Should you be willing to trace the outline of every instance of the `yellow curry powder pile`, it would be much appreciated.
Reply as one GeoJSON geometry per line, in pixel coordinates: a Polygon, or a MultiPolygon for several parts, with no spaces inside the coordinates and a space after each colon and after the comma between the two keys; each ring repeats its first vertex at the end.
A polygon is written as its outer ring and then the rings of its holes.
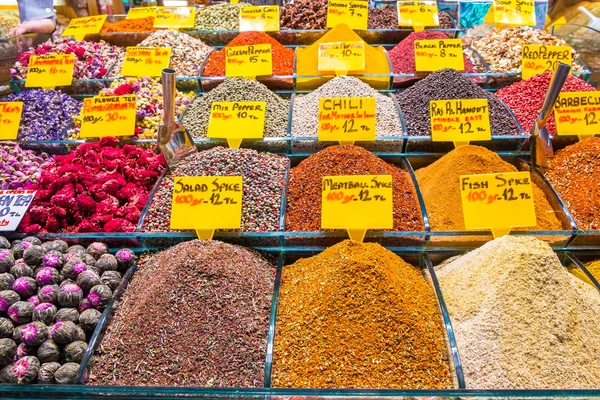
{"type": "MultiPolygon", "coordinates": [[[[416,171],[416,176],[424,199],[432,230],[439,231],[455,231],[465,230],[464,219],[461,203],[459,180],[460,175],[483,174],[509,172],[517,172],[516,168],[509,163],[504,161],[495,153],[482,147],[469,145],[460,147],[450,152],[432,164],[416,171]]],[[[543,191],[534,183],[532,188],[537,222],[537,226],[523,229],[530,230],[560,230],[562,226],[543,191]]]]}
{"type": "MultiPolygon", "coordinates": [[[[585,267],[596,280],[600,282],[600,260],[594,260],[584,264],[585,267]]],[[[577,268],[571,270],[572,273],[583,281],[590,284],[590,285],[594,285],[592,281],[588,277],[581,269],[577,268]]]]}
{"type": "Polygon", "coordinates": [[[421,271],[378,244],[353,242],[346,240],[311,258],[302,259],[283,269],[276,323],[273,369],[273,387],[338,388],[447,388],[452,386],[445,335],[434,292],[421,271]]]}

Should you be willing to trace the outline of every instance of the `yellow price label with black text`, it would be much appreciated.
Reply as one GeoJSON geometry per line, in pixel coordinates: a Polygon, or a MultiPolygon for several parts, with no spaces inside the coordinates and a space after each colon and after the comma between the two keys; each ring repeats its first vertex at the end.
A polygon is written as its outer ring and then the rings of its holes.
{"type": "Polygon", "coordinates": [[[494,22],[497,24],[506,25],[529,26],[536,26],[536,17],[534,0],[493,0],[493,10],[494,22]]]}
{"type": "Polygon", "coordinates": [[[157,13],[157,7],[137,7],[135,8],[130,8],[127,14],[125,19],[136,19],[150,17],[155,17],[157,13]]]}
{"type": "Polygon", "coordinates": [[[95,34],[100,32],[103,25],[108,15],[96,15],[87,17],[71,19],[69,24],[67,28],[63,31],[62,36],[64,37],[73,36],[76,40],[80,41],[84,39],[87,34],[95,34]]]}
{"type": "Polygon", "coordinates": [[[462,39],[433,39],[431,40],[414,40],[414,47],[416,71],[431,72],[446,68],[451,68],[460,71],[464,71],[464,57],[462,51],[462,39]]]}
{"type": "Polygon", "coordinates": [[[490,229],[495,238],[508,234],[513,227],[527,227],[536,226],[536,216],[532,188],[532,184],[530,172],[510,172],[504,173],[469,175],[461,175],[459,181],[465,226],[467,230],[475,230],[490,229]]]}
{"type": "Polygon", "coordinates": [[[568,65],[572,65],[572,48],[569,46],[556,46],[536,45],[522,44],[522,79],[527,79],[538,74],[548,71],[553,71],[557,68],[559,61],[568,65]]]}
{"type": "Polygon", "coordinates": [[[318,141],[338,141],[342,144],[354,144],[355,141],[376,141],[376,99],[373,97],[360,97],[358,98],[319,98],[319,105],[318,141]]]}
{"type": "Polygon", "coordinates": [[[326,28],[333,28],[340,24],[346,24],[350,29],[357,30],[367,30],[368,24],[368,2],[362,1],[332,0],[328,0],[327,19],[326,28]]]}
{"type": "Polygon", "coordinates": [[[136,106],[137,97],[134,95],[125,95],[123,96],[100,96],[84,99],[83,103],[83,107],[81,115],[82,119],[80,135],[82,138],[112,136],[132,136],[135,132],[136,114],[137,104],[136,106]]]}
{"type": "Polygon", "coordinates": [[[247,7],[240,8],[239,21],[240,26],[239,30],[242,32],[247,31],[275,32],[280,30],[279,21],[279,6],[249,6],[247,7]]]}
{"type": "Polygon", "coordinates": [[[165,47],[143,47],[131,46],[126,48],[126,52],[121,73],[122,76],[143,77],[141,76],[158,77],[162,75],[162,69],[169,67],[172,49],[165,47]]]}
{"type": "Polygon", "coordinates": [[[470,141],[487,141],[491,140],[491,132],[489,114],[489,105],[487,99],[466,99],[456,100],[451,99],[447,100],[434,100],[430,101],[430,118],[432,137],[432,141],[453,142],[456,147],[468,145],[470,141]]]}
{"type": "Polygon", "coordinates": [[[3,129],[0,129],[0,140],[17,140],[23,106],[23,102],[0,102],[0,125],[3,129]]]}
{"type": "Polygon", "coordinates": [[[168,28],[172,29],[185,28],[193,28],[195,21],[195,7],[158,7],[157,10],[153,26],[156,28],[168,28]]]}
{"type": "Polygon", "coordinates": [[[600,92],[595,91],[591,92],[561,92],[554,106],[554,111],[558,136],[567,135],[576,135],[581,139],[593,136],[600,133],[600,92]]]}
{"type": "Polygon", "coordinates": [[[215,229],[237,229],[241,228],[243,185],[242,176],[198,176],[184,177],[173,177],[173,192],[170,225],[170,229],[195,229],[199,239],[212,239],[215,229]]]}
{"type": "Polygon", "coordinates": [[[350,71],[364,71],[365,67],[365,49],[363,41],[350,41],[346,42],[338,42],[320,43],[318,50],[318,71],[333,71],[338,75],[345,75],[350,71]]]}
{"type": "Polygon", "coordinates": [[[347,229],[351,240],[362,241],[367,229],[393,229],[393,184],[391,175],[347,175],[345,176],[323,176],[322,182],[321,229],[347,229]]]}
{"type": "Polygon", "coordinates": [[[272,64],[272,51],[271,44],[259,44],[255,45],[226,47],[226,77],[242,77],[253,78],[257,76],[265,76],[272,75],[273,71],[272,64]]]}
{"type": "Polygon", "coordinates": [[[31,56],[29,60],[28,71],[25,84],[25,87],[30,87],[53,88],[59,86],[69,86],[72,84],[75,58],[75,54],[47,54],[38,56],[31,56]]]}
{"type": "Polygon", "coordinates": [[[437,1],[426,0],[422,1],[397,1],[398,23],[399,26],[412,26],[416,31],[420,31],[427,27],[435,27],[439,26],[439,21],[437,1]]]}
{"type": "Polygon", "coordinates": [[[239,148],[243,139],[263,139],[266,108],[266,102],[213,102],[211,106],[211,111],[207,133],[207,138],[226,138],[230,148],[239,148]]]}

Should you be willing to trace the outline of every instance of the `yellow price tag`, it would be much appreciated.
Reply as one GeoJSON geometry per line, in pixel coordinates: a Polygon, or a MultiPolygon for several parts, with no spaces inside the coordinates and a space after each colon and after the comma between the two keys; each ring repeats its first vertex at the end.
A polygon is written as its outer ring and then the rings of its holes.
{"type": "Polygon", "coordinates": [[[30,87],[53,88],[59,86],[69,86],[72,84],[75,58],[75,54],[45,54],[47,55],[34,56],[30,57],[25,85],[25,87],[30,87]]]}
{"type": "Polygon", "coordinates": [[[174,177],[172,205],[170,224],[170,229],[195,229],[199,239],[212,239],[215,229],[237,229],[241,228],[243,184],[241,176],[194,176],[192,177],[174,177]]]}
{"type": "Polygon", "coordinates": [[[18,134],[23,106],[23,102],[0,102],[0,125],[3,129],[0,129],[0,140],[16,140],[18,134]]]}
{"type": "Polygon", "coordinates": [[[346,24],[350,29],[357,30],[367,30],[368,24],[368,2],[364,1],[329,0],[327,12],[327,28],[333,28],[340,24],[346,24]]]}
{"type": "Polygon", "coordinates": [[[135,134],[136,112],[137,107],[136,104],[137,99],[135,95],[127,95],[123,96],[100,96],[84,99],[82,113],[82,120],[80,136],[83,138],[93,137],[116,136],[131,136],[135,134]]]}
{"type": "Polygon", "coordinates": [[[536,26],[536,20],[534,0],[493,0],[494,20],[496,24],[524,26],[536,26]]]}
{"type": "Polygon", "coordinates": [[[467,230],[490,229],[495,238],[508,234],[513,227],[527,227],[537,225],[530,172],[511,172],[507,173],[468,175],[461,176],[459,181],[465,226],[467,230]]]}
{"type": "Polygon", "coordinates": [[[230,3],[233,4],[238,4],[239,2],[239,0],[230,0],[230,3]]]}
{"type": "Polygon", "coordinates": [[[446,68],[451,68],[460,71],[464,71],[464,59],[462,51],[462,39],[434,39],[432,40],[414,40],[414,46],[416,71],[431,72],[446,68]]]}
{"type": "Polygon", "coordinates": [[[346,229],[351,239],[357,241],[363,241],[367,229],[393,229],[393,187],[391,175],[349,175],[347,176],[323,176],[322,181],[322,206],[321,225],[322,229],[346,229]]]}
{"type": "Polygon", "coordinates": [[[280,30],[279,21],[279,6],[249,6],[247,7],[240,8],[239,21],[240,26],[239,30],[242,32],[247,31],[275,32],[280,30]]]}
{"type": "Polygon", "coordinates": [[[172,49],[164,47],[151,48],[147,47],[139,47],[133,46],[126,48],[126,52],[121,74],[122,76],[143,77],[141,76],[156,77],[161,76],[162,70],[164,68],[168,68],[170,60],[172,49]]]}
{"type": "Polygon", "coordinates": [[[425,1],[398,1],[397,6],[399,26],[410,26],[414,27],[415,31],[421,31],[426,27],[435,27],[439,26],[439,21],[437,1],[423,0],[425,1]]]}
{"type": "Polygon", "coordinates": [[[346,42],[333,42],[320,44],[318,50],[318,71],[333,71],[338,75],[345,75],[350,71],[362,72],[365,68],[365,50],[363,41],[350,41],[346,42]]]}
{"type": "Polygon", "coordinates": [[[339,141],[341,145],[346,144],[354,144],[355,141],[376,141],[376,99],[372,97],[361,97],[359,98],[319,98],[319,113],[318,136],[318,141],[339,141]]]}
{"type": "Polygon", "coordinates": [[[80,18],[75,18],[71,20],[68,26],[62,34],[63,37],[73,36],[76,40],[80,41],[84,39],[87,34],[94,34],[99,33],[108,15],[95,15],[97,16],[92,16],[80,18]]]}
{"type": "Polygon", "coordinates": [[[571,66],[572,63],[572,48],[569,46],[554,46],[536,45],[522,44],[522,79],[527,79],[538,74],[548,71],[554,71],[560,61],[561,62],[571,66]]]}
{"type": "Polygon", "coordinates": [[[593,92],[568,92],[560,93],[554,107],[554,111],[558,136],[567,135],[577,135],[580,140],[600,133],[600,92],[597,91],[593,92]]]}
{"type": "Polygon", "coordinates": [[[468,145],[470,141],[487,141],[491,140],[491,132],[489,114],[489,107],[487,99],[467,99],[463,100],[436,100],[430,101],[430,119],[432,135],[432,141],[454,142],[455,147],[468,145]]]}
{"type": "Polygon", "coordinates": [[[211,112],[208,126],[207,137],[212,138],[226,138],[230,148],[239,148],[243,139],[263,139],[266,108],[266,102],[213,102],[211,106],[211,112]]]}
{"type": "Polygon", "coordinates": [[[193,28],[195,21],[195,7],[158,7],[157,10],[153,26],[156,28],[168,28],[172,29],[185,28],[193,28]]]}
{"type": "Polygon", "coordinates": [[[272,53],[271,44],[259,44],[255,45],[226,47],[226,77],[239,77],[254,78],[257,76],[265,76],[272,75],[273,71],[272,64],[272,53]]]}
{"type": "Polygon", "coordinates": [[[157,13],[157,8],[155,7],[138,7],[134,8],[130,8],[127,14],[125,19],[136,19],[148,17],[155,17],[157,13]]]}

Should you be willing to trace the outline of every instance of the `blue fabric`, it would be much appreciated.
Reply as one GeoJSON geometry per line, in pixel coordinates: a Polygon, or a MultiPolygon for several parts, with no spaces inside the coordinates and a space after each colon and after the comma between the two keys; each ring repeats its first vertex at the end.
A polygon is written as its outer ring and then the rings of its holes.
{"type": "Polygon", "coordinates": [[[18,4],[20,18],[21,22],[30,20],[43,19],[50,19],[55,20],[55,14],[53,6],[53,0],[17,0],[18,4]]]}

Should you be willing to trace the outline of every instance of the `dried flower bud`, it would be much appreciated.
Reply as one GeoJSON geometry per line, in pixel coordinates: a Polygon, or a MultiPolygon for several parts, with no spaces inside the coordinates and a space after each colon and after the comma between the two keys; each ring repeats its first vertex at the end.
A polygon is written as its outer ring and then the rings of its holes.
{"type": "Polygon", "coordinates": [[[67,321],[59,321],[52,327],[51,332],[52,338],[56,343],[64,345],[71,343],[77,340],[78,335],[77,326],[73,322],[67,321]]]}
{"type": "Polygon", "coordinates": [[[34,295],[28,298],[27,297],[27,302],[28,302],[36,306],[40,304],[39,297],[36,295],[34,295]]]}
{"type": "Polygon", "coordinates": [[[80,368],[80,364],[70,362],[63,365],[56,371],[55,375],[55,379],[58,384],[72,384],[74,383],[80,368]]]}
{"type": "Polygon", "coordinates": [[[42,263],[44,255],[44,251],[41,245],[33,245],[26,249],[23,254],[23,258],[26,263],[30,266],[34,267],[42,263]]]}
{"type": "Polygon", "coordinates": [[[11,246],[10,242],[4,237],[2,236],[0,236],[0,249],[9,249],[11,246]]]}
{"type": "Polygon", "coordinates": [[[1,317],[0,320],[0,338],[10,338],[13,336],[14,326],[13,321],[7,318],[1,317]]]}
{"type": "Polygon", "coordinates": [[[0,274],[0,291],[8,290],[12,290],[12,284],[13,286],[15,280],[14,276],[7,272],[5,273],[0,274]]]}
{"type": "Polygon", "coordinates": [[[39,299],[41,303],[56,303],[58,298],[58,294],[59,288],[57,285],[46,285],[41,288],[38,292],[38,299],[39,299]]]}
{"type": "Polygon", "coordinates": [[[114,256],[110,254],[102,254],[98,259],[96,263],[96,267],[98,267],[101,273],[105,272],[106,271],[116,271],[118,268],[118,262],[115,256],[114,256]]]}
{"type": "Polygon", "coordinates": [[[63,308],[59,310],[58,309],[56,316],[56,321],[62,321],[64,322],[69,321],[75,323],[73,324],[77,324],[79,321],[80,316],[78,311],[74,308],[63,308]]]}
{"type": "Polygon", "coordinates": [[[37,282],[33,278],[27,277],[18,277],[13,284],[13,290],[17,293],[23,298],[29,297],[37,293],[37,282]]]}
{"type": "Polygon", "coordinates": [[[31,356],[36,354],[35,349],[33,346],[28,345],[24,343],[22,343],[17,346],[17,348],[14,360],[17,360],[27,356],[31,356]]]}
{"type": "Polygon", "coordinates": [[[70,261],[65,264],[62,273],[65,278],[72,279],[77,279],[77,276],[82,272],[86,271],[87,267],[85,263],[80,260],[76,259],[70,261]]]}
{"type": "Polygon", "coordinates": [[[0,272],[8,272],[13,266],[15,262],[15,260],[13,256],[11,251],[7,249],[2,249],[4,250],[0,250],[0,272]]]}
{"type": "Polygon", "coordinates": [[[17,344],[12,339],[8,338],[0,339],[0,366],[5,366],[12,362],[16,354],[17,348],[17,344]]]}
{"type": "Polygon", "coordinates": [[[42,322],[47,325],[51,324],[55,321],[57,310],[55,306],[51,303],[41,303],[34,308],[33,315],[33,321],[38,321],[42,322]]]}
{"type": "Polygon", "coordinates": [[[20,298],[19,294],[12,290],[4,290],[0,292],[0,312],[5,313],[8,311],[9,307],[15,303],[20,300],[20,298]]]}
{"type": "Polygon", "coordinates": [[[41,240],[38,238],[34,236],[28,236],[23,239],[23,242],[32,244],[33,245],[41,246],[42,244],[41,240]]]}
{"type": "Polygon", "coordinates": [[[86,332],[93,332],[97,325],[102,314],[101,312],[95,309],[89,309],[82,312],[80,316],[80,324],[86,332]]]}
{"type": "Polygon", "coordinates": [[[32,318],[33,311],[35,306],[33,304],[26,301],[18,301],[9,307],[7,312],[9,317],[17,324],[25,324],[31,322],[32,318]]]}
{"type": "Polygon", "coordinates": [[[42,364],[38,373],[37,382],[41,384],[51,384],[55,383],[55,372],[59,369],[61,365],[57,362],[48,362],[43,364],[42,364]]]}
{"type": "Polygon", "coordinates": [[[48,251],[43,257],[43,261],[42,263],[44,267],[49,267],[57,269],[57,270],[62,268],[64,263],[64,258],[62,254],[57,251],[48,251]]]}
{"type": "Polygon", "coordinates": [[[61,350],[57,343],[52,340],[53,339],[48,339],[40,345],[37,351],[37,356],[41,363],[51,362],[58,362],[61,358],[61,350]]]}
{"type": "Polygon", "coordinates": [[[36,274],[36,281],[39,286],[49,285],[56,284],[60,283],[61,279],[60,275],[57,269],[50,267],[42,267],[36,274]]]}
{"type": "Polygon", "coordinates": [[[92,271],[84,271],[78,275],[76,281],[79,286],[85,293],[89,293],[91,288],[102,283],[98,274],[92,271]]]}
{"type": "Polygon", "coordinates": [[[70,362],[81,363],[83,357],[88,347],[87,343],[84,341],[76,341],[71,343],[65,347],[65,361],[70,362]]]}
{"type": "Polygon", "coordinates": [[[58,295],[58,303],[63,307],[74,307],[78,306],[80,302],[83,297],[83,293],[80,287],[76,285],[72,284],[62,286],[59,290],[58,295]]]}
{"type": "Polygon", "coordinates": [[[26,356],[7,366],[0,372],[0,382],[9,383],[28,384],[33,382],[37,378],[40,366],[40,362],[36,357],[30,356],[26,356]]]}
{"type": "Polygon", "coordinates": [[[13,337],[15,340],[30,346],[38,346],[46,340],[48,336],[48,331],[47,327],[43,322],[34,322],[19,326],[15,329],[15,333],[13,337]]]}
{"type": "Polygon", "coordinates": [[[114,255],[117,260],[120,271],[124,271],[130,267],[135,262],[136,258],[135,254],[132,250],[125,248],[126,249],[121,249],[114,255]]]}
{"type": "Polygon", "coordinates": [[[10,269],[10,274],[12,274],[15,278],[24,277],[33,277],[34,275],[33,268],[32,268],[23,262],[16,262],[14,266],[10,269]]]}
{"type": "Polygon", "coordinates": [[[112,291],[107,285],[101,284],[93,287],[90,291],[86,298],[89,302],[92,307],[96,308],[100,308],[105,306],[112,297],[112,291]]]}
{"type": "Polygon", "coordinates": [[[120,272],[116,271],[107,271],[102,274],[101,279],[102,283],[108,286],[113,292],[116,290],[122,279],[122,276],[120,272]]]}
{"type": "Polygon", "coordinates": [[[106,253],[108,253],[108,247],[106,244],[99,242],[94,242],[89,245],[86,251],[87,253],[91,255],[96,259],[97,259],[102,255],[106,253]]]}

